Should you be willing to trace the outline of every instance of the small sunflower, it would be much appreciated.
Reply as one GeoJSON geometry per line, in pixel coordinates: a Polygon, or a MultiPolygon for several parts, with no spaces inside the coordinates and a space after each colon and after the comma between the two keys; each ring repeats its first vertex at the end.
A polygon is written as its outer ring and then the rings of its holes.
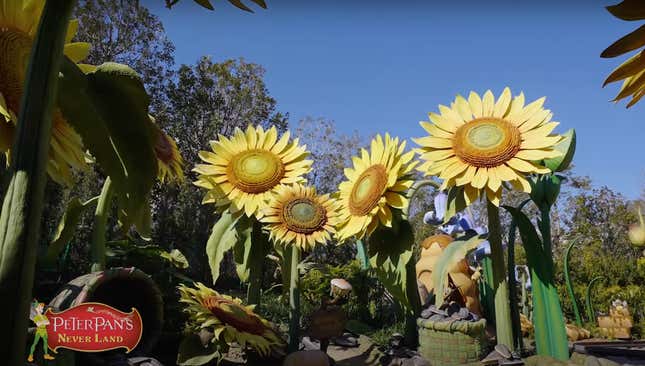
{"type": "Polygon", "coordinates": [[[379,134],[371,142],[370,153],[365,149],[361,149],[361,157],[352,157],[353,163],[353,168],[346,168],[344,172],[348,180],[343,182],[339,186],[339,199],[341,207],[341,223],[338,229],[338,236],[341,241],[353,236],[361,238],[372,233],[380,223],[391,228],[393,217],[391,208],[404,209],[408,204],[406,193],[413,183],[412,171],[418,162],[412,160],[414,156],[414,151],[404,153],[406,142],[399,142],[399,138],[392,138],[387,133],[384,140],[379,134]]]}
{"type": "Polygon", "coordinates": [[[335,234],[335,227],[339,221],[338,203],[327,195],[317,195],[314,188],[298,184],[290,186],[281,186],[277,191],[275,198],[270,201],[261,221],[265,223],[271,238],[276,243],[296,245],[302,250],[312,250],[316,244],[323,244],[331,240],[331,234],[335,234]]]}
{"type": "Polygon", "coordinates": [[[300,146],[297,138],[290,142],[290,135],[287,130],[279,140],[277,130],[274,126],[265,131],[261,126],[256,127],[250,126],[244,131],[237,128],[231,138],[219,135],[218,140],[210,142],[212,151],[201,151],[199,156],[207,164],[197,164],[194,170],[200,175],[194,184],[208,190],[203,202],[216,204],[221,207],[228,207],[233,213],[241,211],[250,217],[261,214],[260,210],[274,194],[280,185],[297,183],[304,180],[303,176],[310,171],[312,162],[306,159],[308,153],[305,146],[300,146]]]}
{"type": "Polygon", "coordinates": [[[178,148],[174,139],[165,133],[155,122],[154,118],[150,117],[156,137],[154,149],[158,164],[158,177],[161,182],[165,181],[166,177],[179,181],[183,181],[184,177],[182,166],[183,166],[183,160],[178,148]]]}
{"type": "MultiPolygon", "coordinates": [[[[632,98],[627,105],[627,109],[638,102],[645,94],[645,50],[642,50],[628,59],[620,65],[608,76],[603,85],[604,86],[610,83],[623,80],[623,84],[619,92],[613,101],[619,101],[630,96],[632,98]]],[[[645,25],[639,26],[639,28],[616,41],[601,53],[601,57],[606,58],[612,58],[640,48],[645,45],[645,25]]],[[[645,2],[641,0],[625,0],[618,4],[606,7],[611,14],[620,19],[628,21],[641,20],[645,20],[645,2]]]]}
{"type": "Polygon", "coordinates": [[[248,347],[253,349],[261,355],[267,356],[274,350],[280,350],[285,347],[285,342],[274,329],[272,324],[255,313],[252,306],[244,306],[241,300],[222,294],[198,282],[194,288],[182,284],[178,288],[180,292],[180,302],[186,304],[184,311],[188,314],[189,318],[187,326],[189,330],[196,332],[203,330],[211,331],[214,335],[211,343],[222,344],[230,344],[234,342],[239,344],[244,348],[248,347]]]}
{"type": "MultiPolygon", "coordinates": [[[[28,63],[32,46],[34,40],[45,1],[41,0],[0,0],[0,149],[9,157],[11,146],[19,112],[28,63]]],[[[51,178],[60,183],[72,184],[72,169],[83,169],[87,167],[85,154],[81,138],[66,121],[57,107],[53,112],[52,123],[52,131],[47,169],[51,178]]],[[[77,21],[70,21],[68,28],[64,48],[64,54],[74,62],[78,62],[87,57],[90,47],[89,43],[79,42],[70,42],[76,33],[78,25],[77,21]]]]}
{"type": "Polygon", "coordinates": [[[488,199],[498,206],[501,196],[502,182],[509,182],[518,189],[527,193],[532,190],[525,176],[530,173],[545,174],[551,172],[538,161],[562,155],[553,148],[563,137],[550,134],[559,123],[551,122],[552,112],[543,108],[544,97],[524,106],[524,94],[512,98],[510,88],[505,88],[496,102],[490,89],[482,97],[471,91],[468,100],[458,95],[450,107],[439,105],[440,114],[429,113],[430,122],[422,121],[421,125],[431,136],[413,139],[420,147],[420,157],[425,161],[418,169],[428,175],[437,175],[444,180],[441,190],[455,186],[463,186],[465,202],[470,205],[480,194],[480,190],[485,189],[488,199]]]}

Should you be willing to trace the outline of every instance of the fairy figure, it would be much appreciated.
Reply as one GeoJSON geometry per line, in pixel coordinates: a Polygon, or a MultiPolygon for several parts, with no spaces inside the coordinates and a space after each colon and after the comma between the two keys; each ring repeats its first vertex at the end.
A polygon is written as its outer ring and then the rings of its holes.
{"type": "Polygon", "coordinates": [[[54,360],[54,357],[48,354],[48,347],[47,330],[46,328],[50,323],[44,312],[45,303],[40,303],[34,300],[31,306],[30,313],[30,318],[36,325],[36,330],[33,343],[32,343],[27,361],[29,362],[33,362],[33,355],[35,348],[40,340],[42,339],[44,356],[44,360],[54,360]]]}

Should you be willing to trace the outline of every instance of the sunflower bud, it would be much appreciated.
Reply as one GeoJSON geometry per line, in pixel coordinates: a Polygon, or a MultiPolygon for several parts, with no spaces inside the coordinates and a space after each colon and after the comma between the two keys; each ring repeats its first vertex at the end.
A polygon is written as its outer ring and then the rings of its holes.
{"type": "Polygon", "coordinates": [[[530,180],[531,187],[532,187],[530,195],[531,198],[540,209],[546,208],[550,208],[556,201],[560,191],[561,181],[560,177],[551,173],[550,175],[542,175],[535,179],[530,180]]]}
{"type": "Polygon", "coordinates": [[[634,224],[630,226],[628,233],[629,238],[632,244],[639,246],[645,246],[645,221],[642,214],[641,210],[639,208],[639,224],[634,224]]]}

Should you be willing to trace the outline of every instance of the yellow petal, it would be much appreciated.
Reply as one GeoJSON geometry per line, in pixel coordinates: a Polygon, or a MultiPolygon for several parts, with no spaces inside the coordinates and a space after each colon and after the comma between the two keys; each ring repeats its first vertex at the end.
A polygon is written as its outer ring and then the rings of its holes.
{"type": "Polygon", "coordinates": [[[468,99],[470,106],[470,108],[475,118],[479,118],[483,116],[483,112],[482,101],[478,94],[472,91],[471,91],[468,99]]]}
{"type": "Polygon", "coordinates": [[[424,153],[419,156],[423,159],[434,162],[435,161],[439,161],[447,158],[451,156],[454,156],[454,151],[451,149],[444,149],[442,150],[436,150],[424,153]]]}
{"type": "Polygon", "coordinates": [[[467,206],[469,206],[476,201],[479,196],[479,189],[474,188],[470,185],[466,185],[464,188],[464,197],[466,205],[467,206]]]}
{"type": "Polygon", "coordinates": [[[277,143],[275,143],[271,149],[271,151],[277,154],[279,154],[283,152],[285,148],[289,145],[290,133],[288,130],[281,136],[277,143]]]}
{"type": "Polygon", "coordinates": [[[560,151],[553,150],[528,149],[530,150],[520,150],[516,155],[517,158],[530,161],[540,161],[538,160],[553,158],[561,156],[562,154],[560,151]]]}
{"type": "Polygon", "coordinates": [[[455,181],[458,186],[461,186],[467,184],[471,182],[477,170],[477,167],[471,165],[470,164],[464,173],[460,176],[457,177],[455,181]]]}
{"type": "Polygon", "coordinates": [[[89,55],[90,49],[90,44],[85,42],[76,42],[72,43],[68,43],[64,45],[64,54],[71,60],[76,63],[77,63],[84,59],[89,55]]]}
{"type": "Polygon", "coordinates": [[[520,132],[526,132],[531,130],[538,126],[551,120],[553,116],[550,110],[545,109],[537,112],[527,120],[521,123],[519,127],[520,132]]]}
{"type": "Polygon", "coordinates": [[[506,87],[501,94],[493,109],[493,116],[501,118],[505,115],[508,110],[511,100],[511,93],[510,88],[506,87]]]}
{"type": "Polygon", "coordinates": [[[531,130],[523,133],[522,138],[523,140],[527,140],[535,138],[545,137],[551,134],[555,127],[559,125],[559,122],[549,122],[531,130]]]}
{"type": "Polygon", "coordinates": [[[487,168],[481,167],[482,168],[478,168],[477,172],[475,174],[471,183],[471,185],[475,188],[481,189],[485,186],[488,179],[487,168]]]}
{"type": "Polygon", "coordinates": [[[446,131],[438,127],[434,124],[425,121],[421,121],[420,124],[429,134],[436,137],[447,138],[451,138],[455,135],[454,134],[446,131]]]}
{"type": "Polygon", "coordinates": [[[473,114],[470,108],[470,106],[467,100],[460,95],[457,95],[455,102],[456,109],[458,113],[464,121],[468,121],[472,120],[472,114],[473,114]]]}
{"type": "Polygon", "coordinates": [[[516,158],[513,158],[506,162],[508,166],[518,171],[527,173],[531,173],[533,172],[543,174],[549,173],[551,171],[548,169],[539,167],[534,164],[527,161],[516,158]]]}
{"type": "Polygon", "coordinates": [[[489,90],[487,90],[484,94],[482,104],[482,115],[485,117],[491,117],[494,109],[494,98],[493,93],[489,90]]]}
{"type": "Polygon", "coordinates": [[[442,116],[450,121],[455,125],[458,126],[462,125],[464,121],[460,114],[455,110],[449,107],[443,105],[439,105],[439,109],[440,111],[442,116]]]}
{"type": "Polygon", "coordinates": [[[534,138],[522,141],[521,145],[521,149],[540,149],[552,147],[556,144],[561,141],[562,137],[560,136],[548,136],[544,137],[534,138]]]}
{"type": "Polygon", "coordinates": [[[514,170],[510,168],[506,165],[503,164],[494,168],[496,171],[497,176],[503,181],[510,181],[516,179],[517,175],[514,170]]]}
{"type": "Polygon", "coordinates": [[[441,173],[440,178],[446,180],[453,178],[460,174],[465,170],[467,169],[469,165],[464,163],[458,159],[454,163],[449,166],[441,173]]]}
{"type": "Polygon", "coordinates": [[[494,191],[487,187],[486,192],[488,200],[496,206],[500,206],[501,194],[501,189],[494,191]]]}
{"type": "Polygon", "coordinates": [[[430,136],[424,136],[426,137],[412,139],[414,142],[421,146],[434,148],[439,149],[452,148],[453,142],[451,139],[447,139],[438,137],[430,136]]]}
{"type": "Polygon", "coordinates": [[[494,191],[498,191],[500,189],[501,185],[501,180],[498,176],[497,174],[497,170],[494,168],[488,168],[488,173],[489,179],[487,184],[488,188],[494,191]]]}
{"type": "Polygon", "coordinates": [[[433,113],[429,113],[428,115],[430,120],[431,121],[440,128],[448,132],[455,132],[457,129],[459,125],[457,121],[453,121],[441,115],[433,113]]]}

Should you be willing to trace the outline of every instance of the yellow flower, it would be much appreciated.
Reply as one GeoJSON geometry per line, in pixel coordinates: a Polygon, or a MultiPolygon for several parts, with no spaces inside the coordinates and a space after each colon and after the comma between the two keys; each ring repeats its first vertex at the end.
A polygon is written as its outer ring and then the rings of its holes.
{"type": "Polygon", "coordinates": [[[164,182],[166,177],[179,181],[183,181],[184,177],[182,166],[183,166],[183,160],[178,148],[174,139],[165,133],[155,122],[154,118],[150,117],[153,127],[154,132],[156,135],[154,149],[158,164],[158,177],[161,182],[164,182]]]}
{"type": "Polygon", "coordinates": [[[276,197],[270,201],[268,207],[264,212],[264,217],[260,220],[265,223],[272,240],[277,243],[297,246],[302,250],[312,250],[316,244],[324,244],[331,239],[331,234],[335,234],[335,228],[339,220],[338,203],[327,195],[316,195],[315,188],[298,184],[291,186],[282,186],[277,190],[276,197]]]}
{"type": "Polygon", "coordinates": [[[354,236],[360,239],[372,233],[380,223],[391,228],[393,216],[391,209],[404,209],[408,204],[406,193],[413,183],[412,172],[417,163],[412,161],[414,154],[413,150],[404,154],[406,141],[399,143],[399,139],[386,134],[384,139],[378,134],[371,142],[370,153],[365,149],[361,149],[361,157],[353,157],[353,168],[345,168],[345,174],[348,180],[343,182],[339,186],[339,199],[341,206],[341,223],[338,229],[338,238],[342,241],[354,236]]]}
{"type": "Polygon", "coordinates": [[[428,175],[437,175],[444,180],[441,189],[463,185],[465,202],[470,205],[480,195],[480,191],[485,189],[488,199],[498,206],[501,196],[502,182],[508,182],[518,189],[528,193],[532,190],[525,176],[530,173],[546,174],[551,171],[538,163],[543,159],[556,157],[562,155],[553,148],[563,137],[550,134],[559,123],[551,122],[552,112],[543,108],[544,97],[524,106],[524,94],[512,98],[510,88],[505,88],[496,102],[491,90],[487,91],[482,97],[471,91],[468,100],[458,95],[450,107],[439,105],[440,114],[429,113],[430,122],[422,121],[421,126],[431,135],[413,140],[421,147],[419,152],[424,163],[418,169],[428,175]]]}
{"type": "MultiPolygon", "coordinates": [[[[627,97],[631,96],[631,101],[627,104],[627,108],[631,107],[645,95],[645,50],[643,50],[628,59],[615,69],[606,79],[603,86],[613,82],[624,80],[620,90],[614,101],[618,101],[627,97]]],[[[642,26],[616,41],[601,53],[601,57],[612,58],[640,48],[645,44],[645,26],[642,26]]],[[[607,10],[616,17],[620,19],[629,21],[645,19],[645,2],[634,0],[627,0],[615,5],[607,7],[607,10]]]]}
{"type": "MultiPolygon", "coordinates": [[[[45,0],[0,0],[0,149],[9,157],[19,111],[30,53],[45,0]]],[[[80,136],[75,132],[62,115],[58,107],[53,111],[52,124],[52,131],[47,169],[51,178],[60,183],[72,184],[72,173],[70,168],[83,169],[87,167],[85,159],[86,157],[80,136]]],[[[78,25],[77,21],[70,21],[64,47],[64,54],[74,62],[78,62],[87,57],[90,47],[89,43],[71,42],[77,30],[78,25]]]]}
{"type": "Polygon", "coordinates": [[[204,329],[213,332],[214,336],[211,343],[238,343],[243,348],[250,347],[262,355],[269,355],[272,350],[280,350],[285,347],[285,342],[274,330],[272,324],[255,313],[252,306],[244,306],[241,300],[222,294],[198,282],[195,284],[195,288],[182,285],[178,287],[181,296],[179,301],[187,305],[184,311],[189,315],[188,329],[197,333],[204,329]]]}
{"type": "Polygon", "coordinates": [[[249,126],[244,132],[237,127],[232,137],[219,136],[218,141],[210,141],[212,152],[202,150],[198,156],[207,164],[197,164],[194,171],[201,175],[194,184],[208,190],[203,203],[214,203],[219,207],[229,208],[233,214],[242,210],[248,217],[261,215],[260,209],[264,208],[267,202],[274,194],[280,185],[297,183],[303,181],[303,176],[310,171],[312,160],[306,160],[308,153],[305,146],[300,146],[297,138],[290,142],[290,135],[287,130],[279,140],[276,127],[272,127],[265,132],[261,126],[255,127],[249,126]]]}

